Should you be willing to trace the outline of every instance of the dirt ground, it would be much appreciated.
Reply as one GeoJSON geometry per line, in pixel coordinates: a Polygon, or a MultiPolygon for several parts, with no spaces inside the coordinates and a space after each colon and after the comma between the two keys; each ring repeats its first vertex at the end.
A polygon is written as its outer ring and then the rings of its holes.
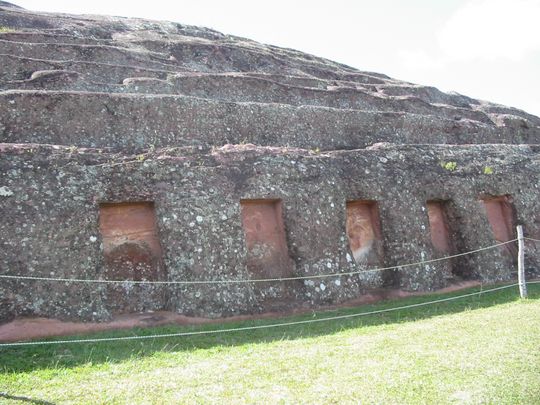
{"type": "MultiPolygon", "coordinates": [[[[65,336],[111,330],[129,329],[136,327],[150,327],[173,324],[182,325],[193,325],[230,322],[244,320],[277,318],[285,316],[312,312],[314,309],[300,308],[289,312],[271,312],[253,315],[245,315],[214,319],[195,317],[189,317],[172,312],[165,311],[125,314],[115,316],[110,322],[89,322],[85,323],[79,322],[66,322],[55,319],[41,318],[20,318],[0,326],[0,342],[10,342],[57,336],[65,336]]],[[[418,295],[425,295],[425,293],[412,293],[397,289],[393,290],[377,290],[369,293],[357,299],[349,301],[340,305],[320,307],[316,310],[328,310],[343,307],[349,307],[374,303],[382,300],[400,298],[418,295]]],[[[449,292],[480,285],[477,281],[469,281],[455,284],[446,288],[439,290],[440,293],[449,292]]]]}

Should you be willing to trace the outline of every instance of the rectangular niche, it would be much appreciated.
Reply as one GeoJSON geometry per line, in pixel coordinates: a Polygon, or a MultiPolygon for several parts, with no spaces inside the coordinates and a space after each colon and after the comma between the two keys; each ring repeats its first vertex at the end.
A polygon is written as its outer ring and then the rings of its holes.
{"type": "MultiPolygon", "coordinates": [[[[482,200],[486,210],[486,214],[492,230],[495,240],[499,243],[508,241],[514,238],[515,212],[511,201],[511,197],[507,195],[503,196],[489,197],[482,200]]],[[[505,245],[510,254],[513,248],[509,245],[505,245]]]]}
{"type": "Polygon", "coordinates": [[[431,240],[436,251],[448,255],[454,253],[453,244],[450,235],[450,229],[449,227],[446,209],[447,201],[433,200],[426,203],[427,207],[430,228],[431,240]]]}
{"type": "Polygon", "coordinates": [[[247,260],[248,269],[256,276],[265,278],[291,276],[292,272],[292,265],[289,257],[282,214],[282,205],[281,200],[269,199],[256,199],[252,200],[241,200],[241,215],[248,255],[247,260]]]}
{"type": "Polygon", "coordinates": [[[361,200],[356,201],[350,201],[346,203],[346,231],[348,238],[351,251],[355,260],[358,264],[377,265],[381,263],[381,234],[379,217],[377,204],[375,201],[361,200]]]}
{"type": "Polygon", "coordinates": [[[145,280],[158,280],[163,276],[162,253],[157,230],[156,218],[154,204],[150,202],[131,202],[129,203],[106,203],[100,204],[99,224],[102,237],[106,268],[106,277],[110,279],[145,280]]]}

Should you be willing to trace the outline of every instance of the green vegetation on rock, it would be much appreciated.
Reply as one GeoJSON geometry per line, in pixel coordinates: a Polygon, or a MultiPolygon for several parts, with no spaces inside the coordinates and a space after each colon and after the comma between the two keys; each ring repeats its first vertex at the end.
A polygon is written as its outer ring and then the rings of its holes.
{"type": "Polygon", "coordinates": [[[449,162],[441,162],[441,167],[449,171],[454,171],[457,167],[457,163],[453,161],[449,162]]]}

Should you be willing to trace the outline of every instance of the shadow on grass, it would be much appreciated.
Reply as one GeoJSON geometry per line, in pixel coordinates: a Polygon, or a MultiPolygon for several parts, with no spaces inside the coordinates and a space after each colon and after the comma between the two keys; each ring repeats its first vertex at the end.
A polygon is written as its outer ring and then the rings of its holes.
{"type": "MultiPolygon", "coordinates": [[[[56,345],[46,345],[5,348],[0,349],[0,372],[7,373],[25,372],[45,368],[68,368],[91,363],[116,363],[132,358],[139,358],[159,352],[174,352],[270,342],[278,340],[289,340],[327,335],[351,328],[367,327],[425,319],[440,315],[456,313],[512,302],[519,299],[518,286],[493,292],[429,305],[358,317],[297,325],[191,336],[144,339],[140,340],[87,343],[64,343],[56,345]]],[[[104,332],[78,337],[47,339],[51,341],[82,338],[102,338],[143,335],[165,334],[204,330],[213,330],[264,325],[361,313],[398,307],[466,294],[480,290],[478,287],[445,294],[436,294],[385,301],[375,304],[276,319],[255,320],[198,326],[169,326],[150,328],[137,328],[127,331],[104,332]]],[[[540,284],[528,285],[530,299],[540,299],[540,284]]]]}
{"type": "Polygon", "coordinates": [[[45,405],[54,405],[54,403],[52,402],[47,401],[38,399],[30,398],[25,396],[21,396],[9,395],[10,394],[0,392],[0,399],[3,398],[8,400],[24,402],[32,404],[45,405]]]}

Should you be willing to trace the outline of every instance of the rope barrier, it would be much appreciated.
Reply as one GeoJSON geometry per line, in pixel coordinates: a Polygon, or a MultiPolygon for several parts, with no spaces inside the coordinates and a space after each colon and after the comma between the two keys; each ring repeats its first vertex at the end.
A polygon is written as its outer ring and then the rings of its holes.
{"type": "Polygon", "coordinates": [[[447,256],[439,258],[416,262],[393,266],[363,270],[339,273],[331,273],[312,275],[290,277],[272,278],[257,279],[217,280],[174,280],[170,281],[164,280],[159,281],[143,280],[118,280],[96,279],[63,278],[14,275],[0,274],[0,278],[6,279],[25,280],[53,282],[88,283],[119,284],[142,284],[165,285],[196,285],[205,284],[209,285],[216,284],[236,284],[247,283],[270,282],[277,282],[297,280],[317,279],[331,277],[339,277],[378,272],[416,266],[423,265],[468,255],[491,249],[517,241],[517,239],[513,239],[508,241],[477,249],[470,251],[447,256]]]}
{"type": "Polygon", "coordinates": [[[536,242],[540,242],[540,240],[538,239],[528,237],[524,237],[524,239],[536,242]]]}
{"type": "MultiPolygon", "coordinates": [[[[141,340],[163,338],[179,337],[214,334],[228,333],[251,330],[256,330],[315,323],[336,320],[347,319],[408,309],[461,299],[464,298],[502,290],[518,286],[518,282],[514,284],[492,288],[487,290],[481,290],[476,292],[419,303],[411,304],[398,307],[376,310],[365,312],[314,319],[286,322],[271,324],[222,329],[207,330],[162,334],[115,337],[105,338],[83,339],[48,341],[21,342],[5,343],[0,344],[0,348],[42,345],[53,345],[75,343],[91,343],[120,341],[141,340]]],[[[540,283],[540,281],[528,283],[531,284],[540,283]]]]}

